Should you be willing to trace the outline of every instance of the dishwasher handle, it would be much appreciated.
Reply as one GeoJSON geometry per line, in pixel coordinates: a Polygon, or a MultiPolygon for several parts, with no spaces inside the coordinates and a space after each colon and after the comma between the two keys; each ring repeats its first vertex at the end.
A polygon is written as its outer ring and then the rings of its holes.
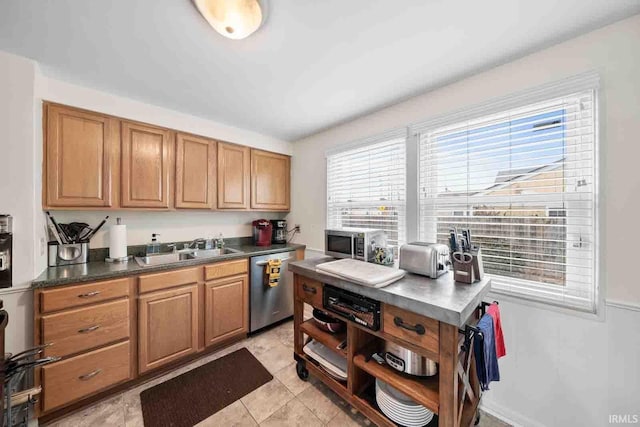
{"type": "MultiPolygon", "coordinates": [[[[255,263],[255,265],[260,266],[266,266],[268,263],[268,261],[259,261],[255,263]]],[[[279,261],[283,262],[288,261],[294,259],[294,257],[287,257],[289,258],[282,259],[279,261]]]]}

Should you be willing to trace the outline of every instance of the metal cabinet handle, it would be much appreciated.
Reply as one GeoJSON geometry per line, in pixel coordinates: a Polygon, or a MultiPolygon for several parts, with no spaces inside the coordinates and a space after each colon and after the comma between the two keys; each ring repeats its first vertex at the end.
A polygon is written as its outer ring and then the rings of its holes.
{"type": "Polygon", "coordinates": [[[100,293],[100,291],[91,291],[93,292],[89,292],[82,294],[78,295],[79,298],[87,298],[99,295],[100,293]]]}
{"type": "Polygon", "coordinates": [[[414,326],[404,323],[402,318],[401,318],[397,316],[395,317],[394,318],[394,324],[399,327],[407,330],[415,332],[419,335],[424,335],[426,331],[424,326],[420,324],[417,324],[414,326]]]}
{"type": "Polygon", "coordinates": [[[317,293],[317,289],[313,287],[306,285],[308,284],[303,283],[302,286],[302,288],[305,292],[315,294],[317,293]]]}
{"type": "Polygon", "coordinates": [[[80,380],[85,381],[90,379],[101,373],[102,371],[101,369],[97,369],[87,374],[82,375],[78,377],[80,380]]]}
{"type": "MultiPolygon", "coordinates": [[[[268,261],[259,261],[255,263],[257,264],[255,265],[260,266],[266,266],[268,263],[268,261]]],[[[294,259],[294,257],[287,257],[289,258],[281,259],[280,258],[281,263],[282,261],[283,263],[292,259],[294,259]]]]}
{"type": "Polygon", "coordinates": [[[100,325],[93,325],[93,326],[85,328],[78,330],[79,333],[88,333],[96,330],[100,328],[100,325]]]}

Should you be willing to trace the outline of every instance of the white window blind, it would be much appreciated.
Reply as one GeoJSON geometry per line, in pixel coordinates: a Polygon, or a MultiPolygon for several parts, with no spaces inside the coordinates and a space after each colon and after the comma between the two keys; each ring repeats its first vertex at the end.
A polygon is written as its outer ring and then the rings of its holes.
{"type": "Polygon", "coordinates": [[[419,144],[419,231],[421,240],[446,243],[450,227],[470,228],[474,243],[481,246],[485,271],[493,277],[492,290],[591,312],[595,311],[597,290],[595,269],[596,209],[596,113],[595,90],[581,90],[571,94],[472,119],[444,121],[416,131],[419,144]]]}
{"type": "Polygon", "coordinates": [[[332,228],[355,227],[382,229],[386,231],[389,244],[394,245],[405,242],[406,200],[406,131],[372,143],[335,153],[327,154],[327,227],[332,228]]]}

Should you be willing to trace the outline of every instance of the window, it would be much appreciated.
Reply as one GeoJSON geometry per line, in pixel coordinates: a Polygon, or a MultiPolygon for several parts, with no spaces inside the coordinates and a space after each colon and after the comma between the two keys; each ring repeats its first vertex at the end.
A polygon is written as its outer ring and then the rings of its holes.
{"type": "Polygon", "coordinates": [[[595,311],[596,294],[595,265],[596,112],[595,89],[582,90],[532,103],[520,108],[510,108],[490,114],[477,114],[472,118],[444,120],[415,129],[419,150],[419,240],[446,243],[450,227],[470,228],[474,243],[481,246],[485,271],[492,275],[492,290],[591,312],[595,311]]]}
{"type": "Polygon", "coordinates": [[[331,153],[327,156],[327,227],[332,228],[353,227],[383,229],[387,232],[387,237],[389,245],[397,245],[405,242],[406,200],[406,179],[405,175],[406,165],[406,129],[341,152],[331,153]]]}

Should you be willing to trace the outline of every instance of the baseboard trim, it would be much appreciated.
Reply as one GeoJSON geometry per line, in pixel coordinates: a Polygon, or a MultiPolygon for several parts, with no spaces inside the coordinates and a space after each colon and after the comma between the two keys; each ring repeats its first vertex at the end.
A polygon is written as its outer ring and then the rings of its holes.
{"type": "Polygon", "coordinates": [[[537,421],[528,418],[493,402],[488,403],[483,399],[481,402],[480,409],[505,423],[515,427],[546,427],[537,421]]]}
{"type": "Polygon", "coordinates": [[[606,303],[607,306],[627,310],[640,312],[640,304],[623,302],[622,301],[607,299],[605,303],[606,303]]]}

